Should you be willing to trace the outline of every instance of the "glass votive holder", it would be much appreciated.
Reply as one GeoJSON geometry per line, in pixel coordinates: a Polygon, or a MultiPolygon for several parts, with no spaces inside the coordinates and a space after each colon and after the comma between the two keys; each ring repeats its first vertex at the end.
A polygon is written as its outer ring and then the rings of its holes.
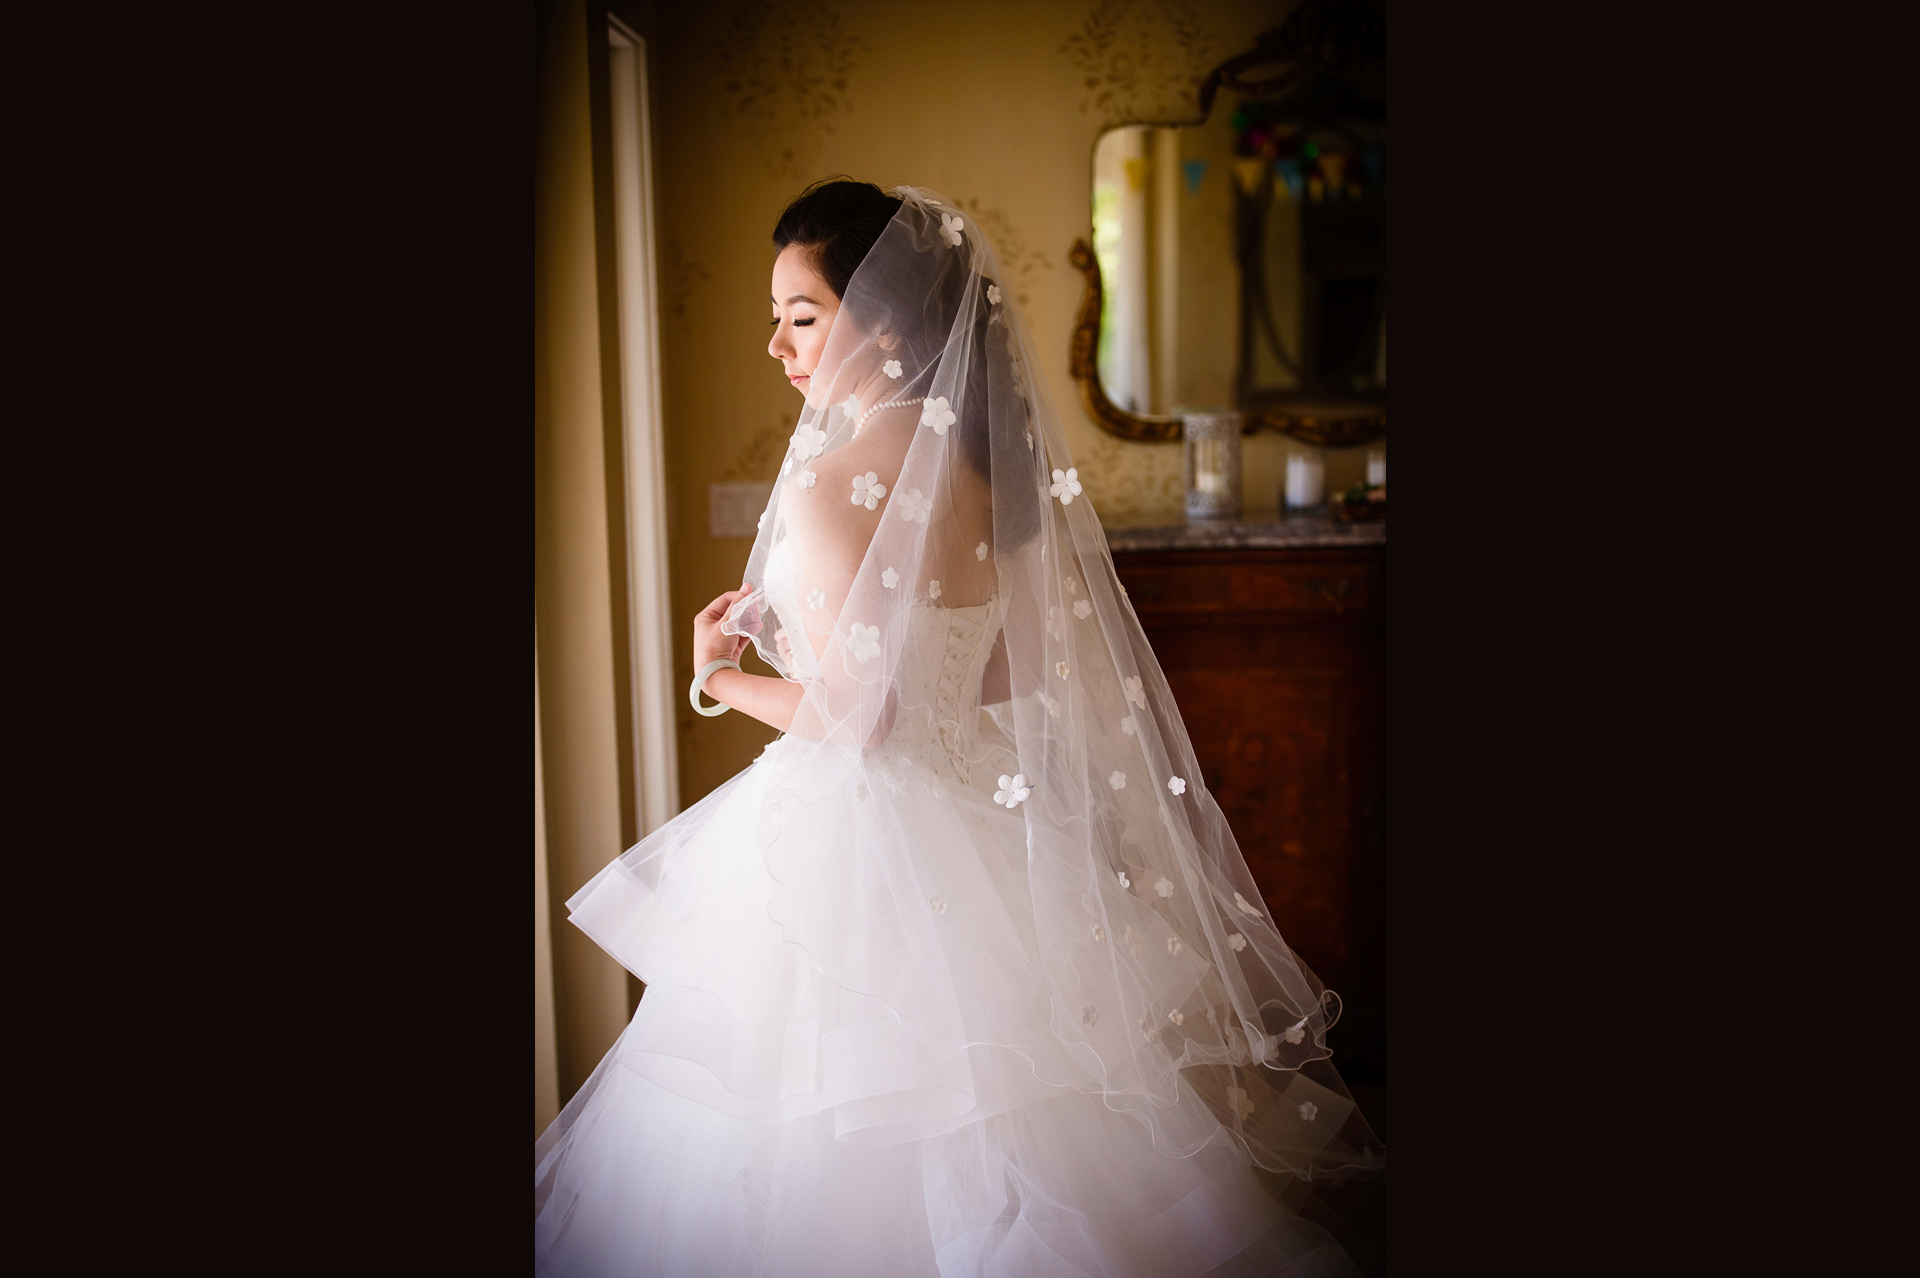
{"type": "Polygon", "coordinates": [[[1241,512],[1241,432],[1244,415],[1236,411],[1182,413],[1186,515],[1189,520],[1236,520],[1241,512]]]}
{"type": "Polygon", "coordinates": [[[1366,457],[1367,475],[1366,482],[1371,487],[1380,487],[1386,485],[1386,454],[1383,448],[1373,448],[1368,450],[1366,457]]]}
{"type": "Polygon", "coordinates": [[[1324,505],[1325,466],[1322,459],[1315,453],[1295,452],[1288,456],[1281,504],[1285,511],[1299,511],[1324,505]]]}

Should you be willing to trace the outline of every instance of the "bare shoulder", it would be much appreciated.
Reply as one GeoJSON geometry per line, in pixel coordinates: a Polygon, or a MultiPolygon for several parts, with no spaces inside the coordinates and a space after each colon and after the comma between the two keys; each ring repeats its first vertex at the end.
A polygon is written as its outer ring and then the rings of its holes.
{"type": "Polygon", "coordinates": [[[891,483],[867,459],[853,456],[851,446],[819,459],[809,468],[813,483],[806,484],[806,472],[789,479],[782,503],[783,517],[800,550],[818,562],[862,555],[886,510],[886,498],[891,496],[891,483]],[[885,485],[885,494],[868,511],[865,501],[856,501],[855,477],[864,481],[869,472],[876,477],[862,488],[885,485]]]}
{"type": "Polygon", "coordinates": [[[904,457],[905,448],[894,432],[868,429],[844,446],[811,462],[809,467],[814,477],[810,487],[802,488],[804,476],[796,475],[788,485],[793,495],[835,496],[843,503],[851,503],[855,478],[868,479],[868,485],[883,485],[890,494],[904,457]]]}

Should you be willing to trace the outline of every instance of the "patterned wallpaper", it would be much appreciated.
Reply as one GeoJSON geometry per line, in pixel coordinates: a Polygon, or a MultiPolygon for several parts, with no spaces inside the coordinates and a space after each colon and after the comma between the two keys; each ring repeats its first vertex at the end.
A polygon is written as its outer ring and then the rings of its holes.
{"type": "Polygon", "coordinates": [[[1102,128],[1145,120],[1166,121],[1190,118],[1197,113],[1197,88],[1211,69],[1230,54],[1200,6],[1183,0],[1100,0],[1088,9],[1078,29],[1059,47],[1080,74],[1084,91],[1079,111],[1099,116],[1102,128]]]}
{"type": "Polygon", "coordinates": [[[721,87],[725,111],[770,176],[808,181],[828,141],[836,134],[836,120],[853,114],[848,92],[850,75],[869,49],[840,10],[824,5],[808,6],[799,14],[789,5],[737,4],[705,47],[705,59],[721,87]]]}

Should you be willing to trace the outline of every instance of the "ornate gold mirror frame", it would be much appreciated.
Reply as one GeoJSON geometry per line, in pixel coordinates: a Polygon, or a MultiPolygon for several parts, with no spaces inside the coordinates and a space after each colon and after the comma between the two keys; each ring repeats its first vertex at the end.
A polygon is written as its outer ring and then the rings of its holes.
{"type": "MultiPolygon", "coordinates": [[[[1220,88],[1255,96],[1276,96],[1294,89],[1311,74],[1365,67],[1385,72],[1385,24],[1379,13],[1356,0],[1307,0],[1283,24],[1260,35],[1253,50],[1226,61],[1213,70],[1198,90],[1199,115],[1194,119],[1156,127],[1184,127],[1205,123],[1220,88]]],[[[1084,409],[1100,427],[1121,438],[1144,442],[1169,442],[1183,438],[1179,416],[1132,413],[1111,402],[1100,383],[1097,362],[1103,295],[1098,259],[1086,238],[1075,240],[1068,259],[1085,276],[1085,294],[1070,344],[1070,367],[1084,409]]],[[[1386,436],[1386,411],[1382,404],[1355,404],[1350,411],[1338,404],[1313,414],[1285,408],[1246,409],[1245,435],[1268,429],[1313,444],[1340,447],[1378,441],[1386,436]]]]}

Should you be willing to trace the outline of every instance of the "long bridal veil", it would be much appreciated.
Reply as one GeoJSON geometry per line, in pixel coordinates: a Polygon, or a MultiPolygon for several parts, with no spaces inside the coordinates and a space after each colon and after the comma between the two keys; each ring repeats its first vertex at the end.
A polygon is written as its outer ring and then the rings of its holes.
{"type": "MultiPolygon", "coordinates": [[[[851,279],[744,575],[754,590],[727,622],[771,665],[806,688],[791,734],[806,750],[858,754],[884,744],[911,715],[958,745],[971,740],[941,695],[907,696],[914,602],[958,609],[984,606],[1000,628],[983,699],[1000,735],[961,764],[991,779],[996,802],[1024,823],[1031,936],[1019,941],[1040,978],[1039,1015],[962,1022],[941,1008],[917,1005],[911,982],[863,989],[920,1042],[957,1047],[998,1035],[1045,1083],[1082,1090],[1146,1125],[1158,1150],[1185,1156],[1221,1139],[1222,1129],[1260,1167],[1315,1178],[1383,1166],[1383,1151],[1330,1064],[1327,1039],[1340,1003],[1287,946],[1200,771],[1170,691],[1123,589],[1036,365],[1032,341],[991,247],[962,211],[923,189],[898,187],[899,211],[851,279]],[[805,602],[803,634],[783,633],[766,588],[784,570],[805,602]],[[838,475],[848,489],[816,492],[809,477],[838,475]]],[[[830,977],[875,984],[871,972],[942,963],[933,910],[884,910],[843,885],[794,871],[783,890],[814,899],[788,903],[789,937],[830,977]]],[[[895,882],[862,889],[904,899],[918,887],[895,882]]],[[[916,784],[889,774],[875,784],[916,784]]]]}

